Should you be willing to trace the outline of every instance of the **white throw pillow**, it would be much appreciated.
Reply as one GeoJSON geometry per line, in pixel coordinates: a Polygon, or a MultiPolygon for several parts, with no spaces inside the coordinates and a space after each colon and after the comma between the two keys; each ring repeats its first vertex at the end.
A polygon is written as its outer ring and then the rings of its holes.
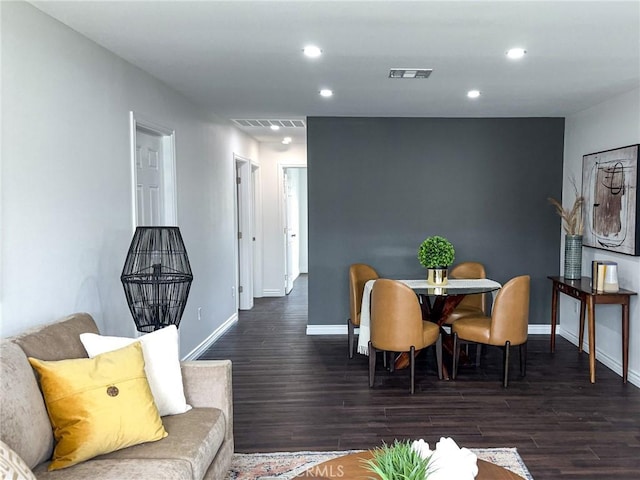
{"type": "Polygon", "coordinates": [[[141,342],[145,365],[145,371],[155,403],[161,416],[179,414],[190,410],[191,406],[186,403],[180,365],[178,333],[175,324],[144,335],[138,338],[103,336],[91,333],[80,334],[80,339],[88,354],[92,358],[100,354],[118,349],[137,341],[141,342]]]}
{"type": "Polygon", "coordinates": [[[4,442],[0,441],[0,475],[3,479],[18,480],[36,480],[36,478],[32,472],[19,455],[8,446],[4,442]]]}

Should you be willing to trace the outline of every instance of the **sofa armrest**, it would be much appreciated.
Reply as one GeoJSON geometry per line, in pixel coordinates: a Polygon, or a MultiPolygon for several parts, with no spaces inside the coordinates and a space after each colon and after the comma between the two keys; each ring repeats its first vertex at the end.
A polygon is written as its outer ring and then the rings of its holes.
{"type": "Polygon", "coordinates": [[[228,360],[198,360],[181,362],[184,390],[187,403],[194,407],[212,407],[220,409],[224,413],[227,424],[226,438],[233,438],[233,410],[232,387],[232,363],[228,360]]]}

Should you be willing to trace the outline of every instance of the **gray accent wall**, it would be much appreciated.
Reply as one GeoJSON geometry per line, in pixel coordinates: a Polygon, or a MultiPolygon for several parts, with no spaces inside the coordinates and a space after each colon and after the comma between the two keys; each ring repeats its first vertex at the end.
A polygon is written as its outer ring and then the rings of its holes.
{"type": "Polygon", "coordinates": [[[564,118],[382,118],[308,117],[307,122],[307,149],[309,212],[309,325],[345,325],[349,310],[348,268],[351,263],[368,263],[386,278],[423,278],[427,273],[417,260],[418,245],[429,235],[447,236],[456,249],[456,262],[479,261],[486,266],[488,277],[503,283],[515,276],[529,274],[532,280],[530,324],[550,324],[550,285],[546,276],[559,274],[560,220],[546,199],[550,196],[561,198],[564,131],[564,118]]]}

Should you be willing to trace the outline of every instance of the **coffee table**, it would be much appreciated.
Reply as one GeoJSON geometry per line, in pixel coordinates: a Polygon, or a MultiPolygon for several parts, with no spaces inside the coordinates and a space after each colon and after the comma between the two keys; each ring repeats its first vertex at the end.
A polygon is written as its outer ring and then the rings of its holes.
{"type": "MultiPolygon", "coordinates": [[[[380,478],[375,474],[367,470],[362,464],[362,460],[370,459],[372,455],[370,451],[365,451],[346,455],[321,463],[309,469],[293,478],[295,479],[318,480],[339,479],[362,480],[380,478]]],[[[512,472],[497,465],[478,459],[477,462],[479,472],[475,480],[524,480],[522,477],[512,472]]]]}

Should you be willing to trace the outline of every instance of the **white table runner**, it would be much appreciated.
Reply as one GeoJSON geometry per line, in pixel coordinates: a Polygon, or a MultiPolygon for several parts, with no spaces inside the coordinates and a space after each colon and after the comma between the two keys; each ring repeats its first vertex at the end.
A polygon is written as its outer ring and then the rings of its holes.
{"type": "MultiPolygon", "coordinates": [[[[368,355],[368,343],[370,339],[370,301],[371,293],[375,280],[368,280],[365,284],[362,300],[358,344],[357,351],[361,354],[368,355]]],[[[445,288],[449,291],[457,289],[486,287],[491,288],[501,288],[501,283],[488,279],[449,279],[445,288]]],[[[420,289],[433,288],[433,285],[428,285],[426,280],[398,280],[413,289],[420,289]]],[[[492,294],[494,301],[498,290],[493,290],[492,294]]]]}

